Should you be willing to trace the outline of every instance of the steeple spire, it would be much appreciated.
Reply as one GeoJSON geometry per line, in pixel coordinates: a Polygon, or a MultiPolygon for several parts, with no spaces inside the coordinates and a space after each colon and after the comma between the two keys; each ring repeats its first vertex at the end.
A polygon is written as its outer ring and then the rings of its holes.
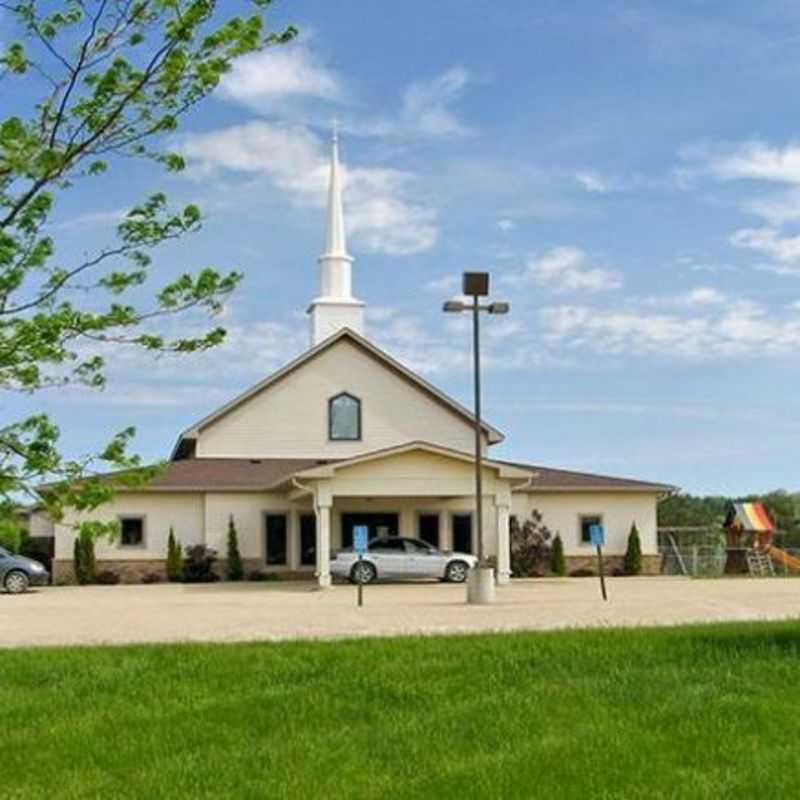
{"type": "Polygon", "coordinates": [[[349,257],[347,252],[342,195],[342,188],[341,171],[339,161],[338,132],[336,124],[334,124],[332,139],[332,145],[328,199],[327,226],[325,248],[322,258],[339,257],[349,257]]]}
{"type": "Polygon", "coordinates": [[[342,328],[347,327],[363,335],[364,304],[352,296],[352,258],[347,251],[343,203],[343,186],[339,154],[338,130],[334,127],[332,139],[325,247],[319,258],[319,295],[311,304],[308,310],[311,318],[311,342],[313,346],[342,328]]]}

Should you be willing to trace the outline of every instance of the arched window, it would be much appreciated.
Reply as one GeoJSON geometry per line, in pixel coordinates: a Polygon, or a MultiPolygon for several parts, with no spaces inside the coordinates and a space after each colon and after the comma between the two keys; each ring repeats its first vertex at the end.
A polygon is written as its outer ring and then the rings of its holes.
{"type": "Polygon", "coordinates": [[[361,439],[361,403],[359,399],[347,393],[342,393],[329,400],[329,436],[330,440],[352,441],[361,439]]]}

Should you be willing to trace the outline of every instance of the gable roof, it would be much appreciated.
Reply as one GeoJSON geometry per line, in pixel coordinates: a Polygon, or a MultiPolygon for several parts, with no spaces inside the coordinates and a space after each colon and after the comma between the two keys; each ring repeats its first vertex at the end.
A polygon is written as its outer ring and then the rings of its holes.
{"type": "MultiPolygon", "coordinates": [[[[324,464],[317,464],[298,473],[298,477],[309,478],[322,478],[331,477],[340,469],[372,461],[399,455],[409,452],[422,451],[452,459],[462,461],[470,465],[474,465],[474,458],[472,454],[424,441],[412,441],[403,444],[367,452],[348,458],[328,461],[324,464]]],[[[520,479],[526,481],[531,480],[531,471],[506,462],[483,458],[482,463],[485,468],[494,470],[502,477],[520,479]]]]}
{"type": "Polygon", "coordinates": [[[667,484],[581,472],[551,468],[516,462],[506,462],[516,467],[532,470],[533,476],[525,491],[535,492],[606,491],[617,491],[668,494],[677,491],[677,487],[667,484]]]}
{"type": "MultiPolygon", "coordinates": [[[[362,336],[347,328],[342,328],[330,337],[313,347],[207,416],[190,426],[181,433],[170,457],[174,460],[186,446],[186,441],[195,439],[200,431],[297,370],[328,349],[345,339],[360,348],[368,355],[394,372],[425,393],[435,401],[473,425],[474,417],[471,411],[415,373],[362,336]]],[[[505,437],[500,431],[482,420],[482,426],[491,444],[501,442],[505,437]]]]}

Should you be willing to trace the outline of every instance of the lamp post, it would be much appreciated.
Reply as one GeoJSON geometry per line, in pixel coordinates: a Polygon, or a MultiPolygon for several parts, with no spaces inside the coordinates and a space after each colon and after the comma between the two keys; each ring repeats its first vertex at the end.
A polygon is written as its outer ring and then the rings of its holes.
{"type": "Polygon", "coordinates": [[[444,302],[443,309],[446,313],[470,312],[472,316],[473,324],[474,413],[475,443],[475,498],[478,566],[470,575],[468,590],[468,602],[477,603],[487,603],[492,601],[494,589],[494,570],[486,566],[483,539],[482,441],[480,353],[480,311],[495,315],[501,315],[509,313],[510,305],[504,302],[481,303],[480,299],[489,295],[489,274],[482,272],[465,272],[463,276],[462,293],[471,298],[471,302],[451,301],[444,302]]]}

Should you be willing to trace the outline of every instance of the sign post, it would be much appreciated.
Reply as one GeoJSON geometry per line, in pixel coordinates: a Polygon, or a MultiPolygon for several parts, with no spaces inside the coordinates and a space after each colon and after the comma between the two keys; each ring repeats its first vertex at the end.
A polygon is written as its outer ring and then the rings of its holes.
{"type": "MultiPolygon", "coordinates": [[[[367,525],[359,525],[353,527],[353,549],[358,555],[358,560],[360,563],[363,559],[363,555],[368,549],[368,542],[369,530],[367,525]]],[[[357,603],[358,607],[363,607],[363,584],[360,579],[357,584],[357,603]]]]}
{"type": "Polygon", "coordinates": [[[603,526],[599,524],[594,524],[590,526],[590,535],[592,544],[596,547],[598,560],[598,571],[600,579],[602,597],[604,601],[608,600],[606,589],[604,571],[604,566],[602,552],[602,547],[605,542],[605,531],[603,526]]]}

